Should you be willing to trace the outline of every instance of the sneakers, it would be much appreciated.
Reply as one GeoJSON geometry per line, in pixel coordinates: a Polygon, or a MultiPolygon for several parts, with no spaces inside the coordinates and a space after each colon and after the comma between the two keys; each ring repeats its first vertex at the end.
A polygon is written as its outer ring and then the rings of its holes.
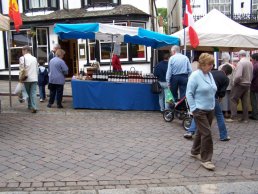
{"type": "Polygon", "coordinates": [[[18,99],[20,103],[22,103],[26,101],[22,98],[20,98],[18,99]]]}
{"type": "Polygon", "coordinates": [[[191,139],[193,137],[194,133],[190,132],[188,132],[184,134],[184,138],[191,139]]]}
{"type": "Polygon", "coordinates": [[[51,108],[51,104],[48,104],[47,107],[50,108],[51,108]]]}
{"type": "Polygon", "coordinates": [[[240,123],[248,123],[248,120],[242,119],[238,120],[240,123]]]}
{"type": "Polygon", "coordinates": [[[44,102],[44,100],[42,99],[40,99],[40,102],[44,102]]]}
{"type": "Polygon", "coordinates": [[[256,118],[252,116],[250,116],[249,119],[254,120],[258,120],[258,118],[256,118]]]}
{"type": "Polygon", "coordinates": [[[236,119],[228,118],[230,119],[225,119],[225,121],[230,123],[238,121],[236,119]]]}
{"type": "Polygon", "coordinates": [[[63,108],[63,106],[61,105],[57,105],[57,108],[63,108]]]}
{"type": "Polygon", "coordinates": [[[201,155],[199,154],[195,154],[197,155],[193,154],[190,154],[191,157],[201,161],[201,155]]]}
{"type": "Polygon", "coordinates": [[[208,162],[201,162],[201,165],[205,168],[209,170],[214,170],[215,169],[215,165],[210,161],[206,161],[208,162]]]}
{"type": "Polygon", "coordinates": [[[31,109],[31,113],[36,113],[38,111],[35,109],[31,109]]]}
{"type": "Polygon", "coordinates": [[[230,137],[228,135],[226,138],[222,139],[219,140],[221,141],[229,141],[230,139],[230,137]]]}

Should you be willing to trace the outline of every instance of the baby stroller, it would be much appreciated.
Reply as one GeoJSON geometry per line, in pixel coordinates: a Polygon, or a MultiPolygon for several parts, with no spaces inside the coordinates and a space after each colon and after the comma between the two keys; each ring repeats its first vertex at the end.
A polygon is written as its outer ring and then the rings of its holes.
{"type": "Polygon", "coordinates": [[[186,97],[181,98],[179,101],[175,103],[171,100],[172,101],[168,102],[169,104],[169,109],[164,111],[163,116],[163,117],[166,122],[170,122],[173,121],[174,117],[179,118],[177,119],[182,120],[182,124],[183,128],[187,131],[189,128],[191,124],[192,119],[192,115],[190,114],[190,110],[188,105],[186,97]]]}

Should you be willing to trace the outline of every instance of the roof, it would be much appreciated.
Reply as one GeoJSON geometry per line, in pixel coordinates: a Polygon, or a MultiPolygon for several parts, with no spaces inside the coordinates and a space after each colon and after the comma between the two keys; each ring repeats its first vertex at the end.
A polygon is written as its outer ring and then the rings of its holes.
{"type": "Polygon", "coordinates": [[[58,22],[56,21],[61,21],[75,19],[83,19],[100,17],[102,18],[105,16],[126,16],[126,17],[134,15],[135,16],[137,15],[142,17],[143,16],[148,17],[150,16],[146,13],[133,6],[129,5],[120,5],[110,10],[92,11],[87,11],[87,9],[83,8],[76,9],[62,10],[55,11],[49,14],[45,15],[30,16],[26,16],[24,12],[22,15],[23,23],[39,22],[40,21],[44,22],[53,21],[58,22]]]}

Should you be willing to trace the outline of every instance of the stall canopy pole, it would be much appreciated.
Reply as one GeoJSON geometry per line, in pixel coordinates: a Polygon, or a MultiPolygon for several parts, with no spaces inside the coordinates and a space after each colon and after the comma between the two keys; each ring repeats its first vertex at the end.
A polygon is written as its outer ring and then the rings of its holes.
{"type": "Polygon", "coordinates": [[[12,107],[12,99],[11,84],[11,60],[10,62],[11,58],[10,45],[11,32],[9,29],[7,32],[7,40],[8,44],[7,42],[8,56],[8,61],[9,77],[9,95],[10,103],[10,107],[12,107]]]}

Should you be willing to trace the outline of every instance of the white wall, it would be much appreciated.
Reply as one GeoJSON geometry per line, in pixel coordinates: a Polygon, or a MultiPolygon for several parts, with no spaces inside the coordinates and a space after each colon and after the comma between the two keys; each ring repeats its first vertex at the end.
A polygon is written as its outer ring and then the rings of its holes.
{"type": "Polygon", "coordinates": [[[5,69],[5,60],[3,59],[5,59],[4,55],[4,51],[3,46],[4,45],[3,42],[3,33],[5,32],[0,32],[0,45],[1,43],[0,50],[0,54],[1,52],[0,57],[0,69],[5,69]]]}
{"type": "Polygon", "coordinates": [[[54,33],[53,28],[55,26],[49,26],[49,45],[50,43],[49,47],[50,45],[50,50],[52,50],[53,46],[58,43],[58,38],[57,34],[54,33]]]}
{"type": "MultiPolygon", "coordinates": [[[[233,13],[236,14],[249,14],[250,12],[250,10],[251,0],[233,0],[234,4],[234,8],[233,13]],[[241,3],[244,2],[244,7],[245,8],[241,9],[241,3]]],[[[206,0],[191,0],[191,4],[193,8],[192,10],[194,15],[202,15],[206,14],[207,8],[206,0]],[[193,7],[196,6],[198,7],[193,7]]]]}
{"type": "MultiPolygon", "coordinates": [[[[69,9],[72,9],[81,8],[81,1],[79,0],[69,0],[68,5],[69,5],[69,9]]],[[[62,9],[63,7],[63,2],[64,1],[60,0],[60,7],[62,4],[62,9]]]]}
{"type": "Polygon", "coordinates": [[[237,14],[248,14],[250,13],[250,9],[251,1],[249,0],[234,0],[234,13],[237,14]],[[242,10],[241,7],[241,2],[244,2],[244,7],[242,10]]]}
{"type": "Polygon", "coordinates": [[[121,0],[121,4],[123,5],[124,4],[128,4],[133,6],[145,12],[146,13],[150,14],[149,0],[121,0]]]}
{"type": "Polygon", "coordinates": [[[193,13],[193,15],[205,15],[206,13],[207,8],[206,4],[206,0],[191,0],[192,9],[193,13]]]}

